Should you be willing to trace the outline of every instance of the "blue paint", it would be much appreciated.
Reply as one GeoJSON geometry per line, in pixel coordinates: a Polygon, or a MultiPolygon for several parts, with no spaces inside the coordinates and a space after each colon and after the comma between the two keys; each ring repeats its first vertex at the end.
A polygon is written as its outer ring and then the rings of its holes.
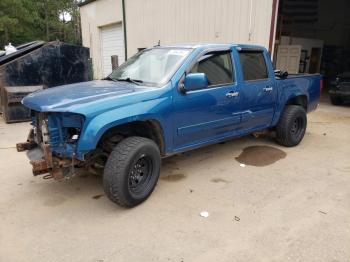
{"type": "Polygon", "coordinates": [[[207,76],[203,73],[190,73],[192,74],[188,74],[185,78],[183,86],[185,92],[197,90],[202,89],[204,89],[208,87],[208,80],[207,76]]]}
{"type": "Polygon", "coordinates": [[[276,79],[270,57],[265,48],[257,46],[224,44],[201,44],[199,45],[181,45],[154,48],[186,48],[192,50],[168,82],[161,87],[125,82],[116,82],[104,80],[85,82],[57,87],[33,93],[23,99],[23,104],[36,111],[43,112],[49,112],[49,130],[51,137],[52,149],[54,154],[71,157],[74,152],[79,160],[83,160],[86,153],[95,149],[99,140],[107,130],[118,125],[134,121],[154,120],[159,122],[163,130],[165,145],[165,150],[167,155],[220,141],[226,139],[244,135],[259,130],[275,126],[287,102],[295,96],[305,96],[307,100],[307,111],[316,110],[320,95],[320,75],[292,75],[283,80],[276,79]],[[226,50],[231,51],[234,73],[234,83],[200,89],[200,85],[205,85],[205,78],[200,74],[195,74],[187,79],[187,85],[190,81],[193,88],[184,93],[179,90],[179,84],[185,77],[185,73],[197,58],[204,51],[226,50]],[[263,49],[264,56],[268,69],[268,79],[257,81],[244,81],[238,53],[240,48],[263,49]],[[80,130],[80,137],[76,144],[65,143],[69,126],[80,130]],[[230,93],[239,92],[239,96],[226,96],[230,93]],[[272,88],[268,93],[264,88],[272,88]]]}

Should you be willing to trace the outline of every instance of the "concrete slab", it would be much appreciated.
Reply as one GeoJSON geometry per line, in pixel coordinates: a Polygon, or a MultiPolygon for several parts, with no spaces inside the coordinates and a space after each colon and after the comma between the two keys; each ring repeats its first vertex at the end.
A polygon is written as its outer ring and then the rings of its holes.
{"type": "MultiPolygon", "coordinates": [[[[17,153],[14,144],[25,139],[28,131],[29,123],[7,125],[0,121],[0,172],[2,180],[0,184],[0,261],[188,261],[350,261],[350,106],[336,107],[325,103],[314,113],[310,114],[306,136],[300,145],[294,148],[279,147],[272,139],[246,137],[192,151],[163,161],[161,178],[153,194],[144,204],[132,209],[123,209],[115,205],[104,196],[100,178],[92,175],[81,175],[63,183],[31,176],[31,168],[24,153],[17,153]],[[244,149],[251,146],[269,146],[285,152],[285,157],[265,166],[241,166],[236,159],[244,149]],[[200,216],[201,211],[209,211],[209,217],[205,218],[200,216]]],[[[261,157],[261,152],[250,157],[261,157]]]]}

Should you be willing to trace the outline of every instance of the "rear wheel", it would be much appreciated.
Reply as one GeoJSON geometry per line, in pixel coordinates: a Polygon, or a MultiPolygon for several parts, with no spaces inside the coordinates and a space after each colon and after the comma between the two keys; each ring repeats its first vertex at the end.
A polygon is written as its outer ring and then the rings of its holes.
{"type": "Polygon", "coordinates": [[[158,146],[151,140],[142,137],[130,137],[121,141],[114,149],[111,153],[107,161],[104,172],[103,184],[104,190],[110,200],[124,207],[133,207],[145,201],[151,194],[155,187],[159,177],[161,160],[158,146]]]}
{"type": "Polygon", "coordinates": [[[295,146],[299,144],[303,138],[306,130],[307,122],[306,112],[304,108],[300,106],[294,105],[287,105],[282,115],[276,128],[276,139],[278,143],[284,146],[290,147],[295,146]]]}

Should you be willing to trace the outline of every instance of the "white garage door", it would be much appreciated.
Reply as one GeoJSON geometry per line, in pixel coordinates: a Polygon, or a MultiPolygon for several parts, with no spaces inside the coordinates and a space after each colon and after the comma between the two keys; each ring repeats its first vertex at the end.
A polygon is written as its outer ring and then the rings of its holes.
{"type": "Polygon", "coordinates": [[[110,74],[112,71],[111,56],[116,55],[118,56],[119,65],[124,62],[124,46],[123,29],[121,24],[114,25],[103,27],[101,29],[101,44],[102,50],[101,48],[102,54],[102,71],[104,77],[110,74]]]}

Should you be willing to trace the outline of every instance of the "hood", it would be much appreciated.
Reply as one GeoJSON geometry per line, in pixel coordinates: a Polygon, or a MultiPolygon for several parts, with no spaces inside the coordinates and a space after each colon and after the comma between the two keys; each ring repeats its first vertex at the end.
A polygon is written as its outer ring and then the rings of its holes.
{"type": "Polygon", "coordinates": [[[129,94],[143,92],[152,89],[152,87],[139,86],[132,83],[124,82],[118,82],[103,80],[98,80],[96,81],[92,81],[66,85],[55,87],[32,93],[25,97],[22,102],[25,106],[33,110],[43,112],[73,112],[77,109],[101,101],[113,99],[129,94]]]}

